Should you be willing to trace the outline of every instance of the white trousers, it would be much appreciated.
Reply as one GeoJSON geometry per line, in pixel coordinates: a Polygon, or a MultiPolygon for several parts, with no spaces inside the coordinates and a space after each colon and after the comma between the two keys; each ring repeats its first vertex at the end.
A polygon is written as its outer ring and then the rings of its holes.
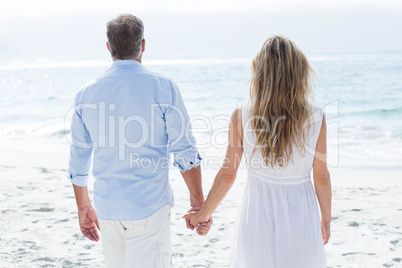
{"type": "Polygon", "coordinates": [[[99,219],[102,244],[107,268],[164,268],[171,267],[171,257],[172,253],[170,236],[171,210],[172,205],[166,205],[149,217],[144,219],[131,221],[116,221],[99,219]]]}

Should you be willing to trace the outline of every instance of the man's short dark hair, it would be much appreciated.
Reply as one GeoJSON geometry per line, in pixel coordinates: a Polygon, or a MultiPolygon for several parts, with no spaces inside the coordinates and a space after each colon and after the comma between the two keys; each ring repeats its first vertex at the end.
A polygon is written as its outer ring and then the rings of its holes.
{"type": "Polygon", "coordinates": [[[115,59],[123,60],[132,59],[139,57],[141,53],[142,49],[142,42],[143,38],[144,30],[143,22],[137,17],[133,15],[129,14],[122,14],[107,23],[107,35],[111,56],[115,59]]]}

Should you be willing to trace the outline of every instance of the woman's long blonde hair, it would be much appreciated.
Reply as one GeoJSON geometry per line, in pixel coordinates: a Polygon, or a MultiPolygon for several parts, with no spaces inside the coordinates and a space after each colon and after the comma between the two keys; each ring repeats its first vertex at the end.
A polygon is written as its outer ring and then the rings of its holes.
{"type": "Polygon", "coordinates": [[[274,166],[285,167],[293,155],[293,143],[301,153],[304,148],[304,144],[308,135],[308,128],[306,133],[305,128],[305,124],[309,125],[311,109],[310,102],[312,94],[311,81],[315,76],[314,72],[310,66],[306,57],[291,40],[283,36],[277,35],[266,40],[253,60],[251,64],[250,93],[251,108],[250,113],[251,125],[257,136],[256,144],[253,153],[259,148],[266,164],[272,167],[274,166]]]}

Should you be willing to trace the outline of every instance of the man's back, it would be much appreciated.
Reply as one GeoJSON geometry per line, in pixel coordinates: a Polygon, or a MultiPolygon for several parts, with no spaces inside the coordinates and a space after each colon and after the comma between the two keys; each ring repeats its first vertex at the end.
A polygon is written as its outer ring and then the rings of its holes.
{"type": "Polygon", "coordinates": [[[81,181],[86,183],[90,156],[93,150],[93,173],[95,178],[94,199],[98,217],[102,219],[117,220],[135,220],[145,218],[151,215],[160,208],[167,204],[173,204],[173,194],[168,180],[169,158],[169,152],[173,152],[175,156],[174,164],[182,170],[187,170],[199,163],[200,158],[195,147],[195,141],[188,128],[188,116],[177,87],[172,81],[149,71],[136,60],[118,60],[113,63],[111,68],[94,80],[90,82],[75,96],[76,113],[73,119],[72,130],[72,140],[69,175],[72,180],[81,181]]]}
{"type": "MultiPolygon", "coordinates": [[[[144,25],[139,18],[130,14],[122,14],[107,23],[107,47],[114,61],[110,69],[86,85],[76,94],[74,112],[71,127],[71,140],[68,176],[73,186],[78,212],[79,225],[83,235],[93,241],[99,241],[98,230],[101,230],[103,250],[107,267],[171,267],[170,216],[173,200],[173,196],[168,177],[170,151],[174,156],[173,165],[178,167],[190,193],[190,202],[191,210],[199,210],[204,202],[201,180],[200,156],[195,145],[187,112],[178,89],[172,81],[145,69],[141,63],[146,43],[144,36],[144,25]],[[88,177],[93,155],[93,174],[95,178],[94,199],[96,210],[92,206],[87,187],[88,177]]],[[[212,223],[211,218],[207,224],[197,228],[198,234],[207,234],[212,223]]],[[[186,220],[187,228],[194,229],[187,220],[186,220]]]]}

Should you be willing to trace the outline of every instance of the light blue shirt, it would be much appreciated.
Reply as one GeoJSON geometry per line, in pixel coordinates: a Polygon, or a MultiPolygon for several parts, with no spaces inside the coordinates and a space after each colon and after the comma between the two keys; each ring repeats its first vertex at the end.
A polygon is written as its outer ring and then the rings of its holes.
{"type": "Polygon", "coordinates": [[[169,168],[169,153],[173,152],[174,158],[173,165],[184,171],[200,164],[201,158],[195,146],[196,142],[192,134],[188,115],[178,88],[173,81],[148,70],[136,60],[119,60],[113,62],[111,68],[87,84],[75,96],[75,108],[72,120],[70,154],[68,176],[72,183],[79,186],[87,185],[89,169],[93,158],[94,194],[94,202],[98,217],[107,220],[136,220],[148,217],[166,204],[173,204],[174,200],[168,176],[169,168]]]}

